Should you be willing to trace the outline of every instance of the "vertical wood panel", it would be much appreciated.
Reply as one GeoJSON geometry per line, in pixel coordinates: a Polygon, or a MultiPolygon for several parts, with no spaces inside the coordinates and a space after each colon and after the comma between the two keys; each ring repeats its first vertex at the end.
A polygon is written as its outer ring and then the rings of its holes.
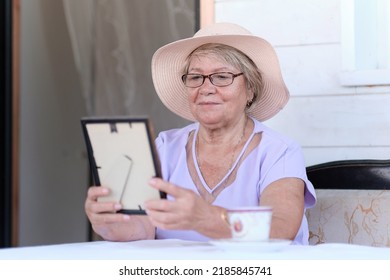
{"type": "Polygon", "coordinates": [[[20,51],[20,0],[13,0],[12,7],[12,11],[13,17],[12,22],[13,26],[12,31],[12,47],[13,51],[12,56],[12,71],[13,75],[12,82],[13,86],[12,93],[12,137],[13,141],[12,154],[12,229],[11,246],[18,246],[19,204],[19,133],[19,102],[20,82],[19,73],[20,61],[19,57],[20,51]]]}
{"type": "Polygon", "coordinates": [[[214,21],[214,1],[212,0],[200,0],[200,28],[202,28],[205,26],[212,24],[214,21]]]}

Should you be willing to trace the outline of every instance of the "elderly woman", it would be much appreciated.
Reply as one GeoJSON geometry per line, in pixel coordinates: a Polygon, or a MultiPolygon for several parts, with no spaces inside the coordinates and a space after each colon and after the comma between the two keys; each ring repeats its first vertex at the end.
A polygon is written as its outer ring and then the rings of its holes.
{"type": "Polygon", "coordinates": [[[96,233],[108,240],[123,241],[145,239],[177,238],[192,240],[206,240],[232,237],[229,226],[224,218],[227,209],[236,207],[266,205],[272,207],[273,213],[270,237],[293,240],[295,244],[308,244],[308,228],[304,210],[315,204],[315,192],[305,173],[305,165],[300,147],[292,140],[272,130],[260,122],[272,117],[284,107],[290,95],[283,81],[277,57],[271,45],[261,38],[254,36],[240,26],[227,23],[218,23],[198,31],[192,38],[176,41],[157,50],[152,59],[152,75],[157,94],[168,109],[180,116],[194,122],[186,127],[162,132],[155,141],[161,162],[163,177],[150,179],[150,186],[168,194],[168,199],[146,201],[147,216],[131,216],[115,212],[121,209],[121,205],[114,202],[97,202],[97,198],[108,194],[110,189],[103,187],[90,187],[85,205],[86,212],[96,233]]]}

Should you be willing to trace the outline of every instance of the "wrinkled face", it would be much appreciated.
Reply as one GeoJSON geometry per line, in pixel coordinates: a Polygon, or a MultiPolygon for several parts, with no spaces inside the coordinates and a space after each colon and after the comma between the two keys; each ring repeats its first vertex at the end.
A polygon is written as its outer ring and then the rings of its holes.
{"type": "MultiPolygon", "coordinates": [[[[188,96],[191,111],[194,117],[203,125],[218,127],[228,125],[240,119],[245,113],[246,104],[251,95],[248,91],[245,80],[244,75],[235,77],[231,85],[220,87],[213,85],[207,77],[204,82],[200,87],[194,88],[186,88],[188,96]]],[[[198,55],[191,58],[188,71],[189,74],[196,74],[209,75],[218,72],[230,72],[234,74],[240,73],[240,70],[228,64],[215,56],[200,56],[198,55]]]]}

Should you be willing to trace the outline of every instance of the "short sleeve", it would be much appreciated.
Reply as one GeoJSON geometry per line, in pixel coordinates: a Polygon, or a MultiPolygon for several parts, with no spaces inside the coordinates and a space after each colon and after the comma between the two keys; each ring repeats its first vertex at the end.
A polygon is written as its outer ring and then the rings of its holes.
{"type": "Polygon", "coordinates": [[[304,159],[302,151],[299,145],[293,141],[281,144],[273,150],[271,150],[267,160],[264,164],[265,170],[261,170],[262,175],[262,179],[260,183],[260,193],[269,185],[273,182],[283,178],[299,178],[303,180],[305,184],[305,207],[308,208],[313,207],[316,201],[315,191],[313,186],[307,177],[304,159]]]}

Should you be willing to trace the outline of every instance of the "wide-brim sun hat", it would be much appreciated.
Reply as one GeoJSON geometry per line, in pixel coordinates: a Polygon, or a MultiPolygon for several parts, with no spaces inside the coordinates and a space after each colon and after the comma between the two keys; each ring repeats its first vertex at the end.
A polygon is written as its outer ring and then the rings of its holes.
{"type": "Polygon", "coordinates": [[[248,30],[238,25],[230,23],[217,23],[199,30],[193,37],[176,41],[166,45],[160,48],[154,53],[151,64],[152,77],[155,89],[160,99],[165,106],[174,113],[188,120],[195,121],[195,119],[191,112],[185,86],[181,78],[185,61],[188,56],[193,50],[202,45],[208,43],[218,43],[227,45],[235,48],[241,51],[251,58],[261,72],[263,81],[263,88],[257,99],[248,110],[248,114],[261,121],[267,120],[277,114],[286,104],[289,98],[289,92],[283,80],[280,67],[279,61],[274,49],[269,42],[257,36],[252,35],[248,30]]]}

